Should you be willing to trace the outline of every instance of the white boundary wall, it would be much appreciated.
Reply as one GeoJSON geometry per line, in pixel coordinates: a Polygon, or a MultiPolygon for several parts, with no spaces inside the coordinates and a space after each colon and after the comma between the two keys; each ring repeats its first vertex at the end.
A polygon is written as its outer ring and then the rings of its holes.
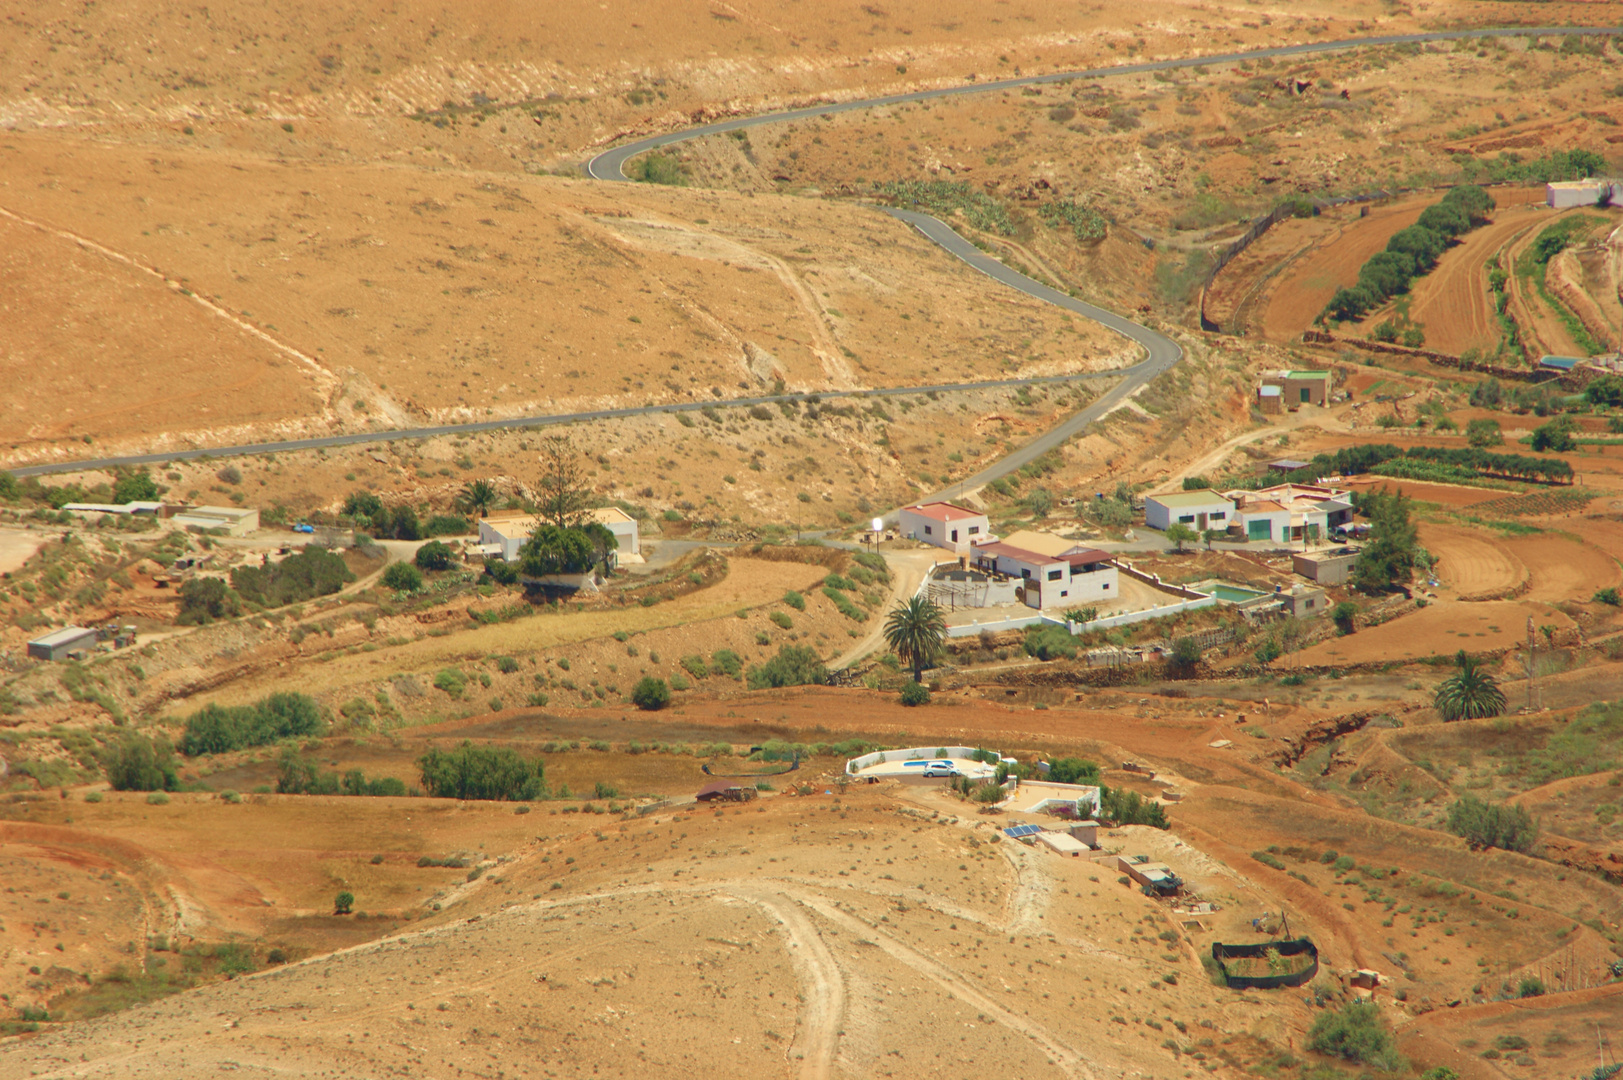
{"type": "Polygon", "coordinates": [[[969,760],[976,751],[981,748],[962,746],[937,746],[931,747],[915,747],[873,752],[847,761],[845,773],[854,775],[864,769],[878,764],[899,761],[956,759],[969,760]],[[935,752],[942,749],[948,751],[944,756],[935,752]]]}

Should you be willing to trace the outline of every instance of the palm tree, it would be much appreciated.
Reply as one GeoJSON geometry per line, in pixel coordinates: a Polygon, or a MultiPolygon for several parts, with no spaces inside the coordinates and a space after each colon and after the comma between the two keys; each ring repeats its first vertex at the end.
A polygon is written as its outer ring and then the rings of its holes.
{"type": "Polygon", "coordinates": [[[1434,695],[1434,706],[1445,721],[1491,717],[1500,715],[1506,707],[1506,697],[1494,677],[1482,671],[1477,661],[1468,656],[1464,650],[1460,650],[1455,659],[1458,671],[1439,685],[1434,695]]]}
{"type": "Polygon", "coordinates": [[[493,483],[484,479],[478,479],[465,484],[456,500],[460,508],[469,513],[474,513],[483,518],[497,499],[497,491],[493,483]]]}
{"type": "Polygon", "coordinates": [[[915,597],[899,604],[889,612],[884,628],[885,641],[897,655],[912,666],[915,682],[922,682],[922,669],[941,650],[946,634],[946,622],[942,610],[930,599],[920,596],[915,597]]]}

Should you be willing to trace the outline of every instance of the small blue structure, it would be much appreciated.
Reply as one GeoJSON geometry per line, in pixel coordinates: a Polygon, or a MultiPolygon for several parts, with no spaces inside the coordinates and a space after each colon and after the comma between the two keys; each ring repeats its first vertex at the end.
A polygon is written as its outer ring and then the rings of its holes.
{"type": "Polygon", "coordinates": [[[1546,355],[1541,357],[1537,366],[1542,369],[1569,373],[1584,361],[1580,358],[1546,355]]]}

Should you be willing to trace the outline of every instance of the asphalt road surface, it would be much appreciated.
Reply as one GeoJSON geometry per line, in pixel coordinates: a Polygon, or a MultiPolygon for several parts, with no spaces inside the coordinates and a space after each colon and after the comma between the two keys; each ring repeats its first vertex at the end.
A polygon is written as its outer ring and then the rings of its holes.
{"type": "MultiPolygon", "coordinates": [[[[153,464],[204,457],[227,457],[379,443],[397,440],[547,426],[667,412],[697,411],[707,406],[746,406],[786,400],[826,399],[972,390],[1122,376],[1122,381],[1094,403],[1049,432],[950,489],[976,487],[1024,465],[1071,438],[1182,357],[1179,345],[1155,331],[1046,287],[984,255],[938,219],[909,210],[889,210],[954,255],[1006,285],[1093,319],[1134,339],[1148,351],[1146,359],[1128,369],[1065,376],[869,390],[769,396],[649,406],[382,431],[41,464],[11,470],[18,477],[153,464]]],[[[1096,79],[1242,61],[1246,59],[1303,55],[1364,47],[1492,37],[1623,34],[1620,27],[1523,27],[1448,31],[1336,40],[1049,74],[948,87],[738,118],[638,140],[598,154],[587,164],[587,174],[599,180],[626,181],[622,166],[631,158],[654,149],[703,136],[828,114],[1078,79],[1096,79]]]]}

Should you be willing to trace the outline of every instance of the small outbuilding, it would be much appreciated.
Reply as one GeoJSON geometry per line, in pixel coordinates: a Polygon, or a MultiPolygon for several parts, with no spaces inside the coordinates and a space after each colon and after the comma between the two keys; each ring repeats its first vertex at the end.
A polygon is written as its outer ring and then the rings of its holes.
{"type": "Polygon", "coordinates": [[[195,528],[206,531],[223,530],[228,535],[236,537],[248,536],[260,527],[259,510],[251,508],[208,506],[188,507],[171,519],[175,524],[188,528],[195,528]]]}
{"type": "Polygon", "coordinates": [[[1329,606],[1327,596],[1323,589],[1304,585],[1296,585],[1288,590],[1283,590],[1276,595],[1286,612],[1293,617],[1311,617],[1323,614],[1329,606]]]}
{"type": "Polygon", "coordinates": [[[1353,547],[1340,547],[1324,551],[1292,554],[1293,572],[1321,585],[1345,585],[1360,554],[1360,549],[1353,547]]]}
{"type": "Polygon", "coordinates": [[[1266,414],[1280,414],[1283,410],[1283,389],[1277,385],[1261,385],[1257,391],[1257,405],[1260,411],[1266,414]]]}
{"type": "Polygon", "coordinates": [[[66,660],[90,652],[99,641],[96,630],[73,626],[69,626],[28,642],[27,652],[30,657],[50,661],[66,660]]]}
{"type": "Polygon", "coordinates": [[[704,786],[696,794],[696,799],[701,802],[712,802],[719,801],[742,802],[753,800],[757,793],[755,787],[741,784],[735,780],[718,780],[704,786]]]}
{"type": "Polygon", "coordinates": [[[1072,836],[1069,831],[1044,831],[1034,835],[1034,840],[1060,856],[1074,858],[1080,858],[1091,850],[1088,846],[1072,836]]]}
{"type": "Polygon", "coordinates": [[[618,566],[624,563],[641,563],[639,525],[634,517],[617,507],[606,507],[587,511],[587,520],[603,525],[615,536],[618,546],[612,557],[613,565],[618,566]]]}
{"type": "Polygon", "coordinates": [[[1584,206],[1593,206],[1615,204],[1623,193],[1623,181],[1595,178],[1589,178],[1581,180],[1549,182],[1546,186],[1546,206],[1558,210],[1584,206]]]}
{"type": "Polygon", "coordinates": [[[1145,500],[1146,526],[1163,531],[1176,522],[1191,527],[1198,532],[1210,529],[1226,529],[1234,509],[1234,501],[1212,490],[1203,489],[1190,491],[1179,491],[1147,496],[1145,500]]]}
{"type": "Polygon", "coordinates": [[[1119,863],[1121,871],[1139,885],[1159,895],[1175,895],[1184,883],[1166,864],[1153,862],[1137,862],[1132,858],[1122,857],[1119,863]]]}

